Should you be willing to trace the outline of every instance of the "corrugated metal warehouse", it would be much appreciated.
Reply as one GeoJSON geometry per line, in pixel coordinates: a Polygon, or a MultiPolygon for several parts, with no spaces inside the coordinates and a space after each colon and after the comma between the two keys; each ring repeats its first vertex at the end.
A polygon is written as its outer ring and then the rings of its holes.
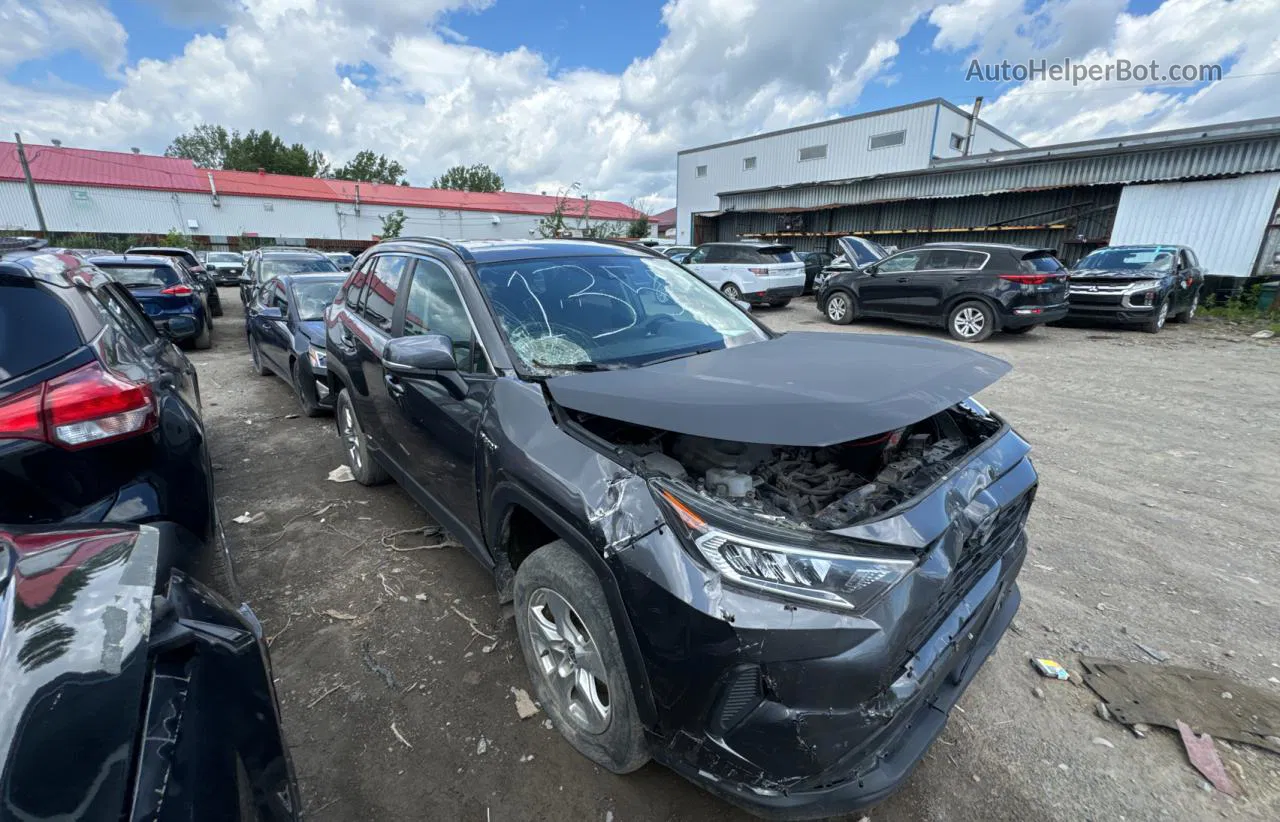
{"type": "Polygon", "coordinates": [[[752,237],[782,241],[802,249],[831,249],[837,236],[857,234],[903,248],[940,240],[1006,242],[1053,248],[1070,264],[1101,245],[1125,243],[1181,243],[1195,249],[1212,277],[1239,278],[1277,273],[1280,227],[1280,117],[1050,146],[997,151],[952,158],[935,157],[926,168],[818,182],[720,191],[715,211],[691,215],[688,227],[697,242],[752,237]]]}
{"type": "MultiPolygon", "coordinates": [[[[198,169],[188,160],[137,154],[32,145],[24,147],[37,195],[49,232],[139,236],[162,235],[174,228],[214,247],[235,247],[264,240],[353,250],[369,244],[382,232],[382,217],[400,208],[406,216],[403,234],[435,235],[459,239],[515,239],[539,236],[539,224],[557,208],[558,197],[508,192],[478,193],[320,179],[261,173],[198,169]]],[[[40,228],[15,143],[0,142],[0,229],[35,233],[40,228]]],[[[622,203],[565,198],[563,213],[571,230],[645,217],[622,203]]]]}

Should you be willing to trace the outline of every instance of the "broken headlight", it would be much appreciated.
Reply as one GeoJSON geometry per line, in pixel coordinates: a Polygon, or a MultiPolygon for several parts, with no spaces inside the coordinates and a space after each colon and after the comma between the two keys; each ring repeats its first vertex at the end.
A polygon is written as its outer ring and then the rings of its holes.
{"type": "Polygon", "coordinates": [[[916,559],[882,555],[874,546],[860,546],[842,538],[753,523],[728,511],[712,510],[721,506],[703,504],[666,483],[654,483],[656,495],[671,515],[672,523],[702,559],[731,582],[782,596],[837,608],[862,611],[899,582],[916,565],[916,559]],[[840,550],[852,546],[854,551],[840,550]]]}

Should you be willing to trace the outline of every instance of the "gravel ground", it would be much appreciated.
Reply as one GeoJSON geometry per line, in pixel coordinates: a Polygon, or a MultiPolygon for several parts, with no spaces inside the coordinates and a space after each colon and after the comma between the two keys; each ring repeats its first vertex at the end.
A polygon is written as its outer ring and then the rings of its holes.
{"type": "MultiPolygon", "coordinates": [[[[1253,341],[1214,325],[1170,326],[1158,336],[1113,329],[1043,328],[1021,337],[996,336],[981,349],[1011,362],[1016,370],[979,396],[1031,441],[1042,485],[1029,525],[1033,546],[1020,580],[1024,599],[1015,626],[969,688],[943,734],[900,793],[868,813],[873,820],[1136,819],[1280,819],[1280,757],[1242,745],[1219,743],[1219,753],[1244,793],[1237,801],[1209,790],[1187,761],[1175,734],[1157,728],[1144,740],[1095,715],[1096,700],[1083,685],[1039,679],[1027,657],[1047,654],[1075,669],[1081,653],[1150,662],[1135,641],[1167,652],[1173,664],[1217,670],[1266,689],[1280,686],[1280,545],[1275,491],[1280,457],[1280,343],[1253,341]]],[[[343,460],[331,418],[303,419],[285,382],[252,375],[235,291],[227,288],[214,349],[196,353],[223,517],[241,582],[269,637],[285,722],[310,820],[735,820],[748,818],[656,765],[622,779],[590,765],[544,724],[545,714],[519,720],[512,688],[530,688],[511,622],[498,607],[489,575],[459,550],[402,530],[431,524],[396,485],[370,488],[325,479],[343,460]],[[266,515],[248,526],[230,522],[244,512],[266,515]]],[[[943,334],[887,324],[827,325],[807,298],[759,316],[776,330],[943,334]]]]}

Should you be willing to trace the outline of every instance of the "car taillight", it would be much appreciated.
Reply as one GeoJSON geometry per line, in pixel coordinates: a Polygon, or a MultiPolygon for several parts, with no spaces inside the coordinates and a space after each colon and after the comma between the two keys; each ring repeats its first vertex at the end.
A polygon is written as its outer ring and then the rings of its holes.
{"type": "Polygon", "coordinates": [[[761,268],[751,267],[747,269],[749,273],[751,273],[757,276],[769,276],[771,272],[769,268],[761,268]]]}
{"type": "Polygon", "coordinates": [[[1055,278],[1050,275],[1044,274],[1001,274],[999,278],[1009,281],[1026,285],[1041,285],[1055,278]]]}
{"type": "Polygon", "coordinates": [[[0,438],[10,438],[39,440],[72,449],[108,442],[148,431],[156,427],[157,417],[154,395],[149,385],[130,381],[109,372],[98,363],[94,362],[57,377],[0,402],[0,438]]]}
{"type": "Polygon", "coordinates": [[[181,296],[188,296],[194,293],[193,289],[189,286],[180,284],[162,289],[161,293],[166,295],[181,296]]]}

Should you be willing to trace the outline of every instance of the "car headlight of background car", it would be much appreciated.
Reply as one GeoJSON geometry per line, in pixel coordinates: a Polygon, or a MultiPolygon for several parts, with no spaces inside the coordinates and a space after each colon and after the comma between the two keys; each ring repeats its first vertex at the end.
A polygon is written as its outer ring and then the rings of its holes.
{"type": "Polygon", "coordinates": [[[313,368],[320,369],[325,369],[327,361],[326,356],[326,350],[314,346],[310,346],[308,353],[308,358],[313,368]]]}
{"type": "Polygon", "coordinates": [[[730,582],[785,597],[846,610],[863,611],[894,586],[917,564],[914,556],[888,556],[882,549],[815,532],[807,534],[750,522],[730,511],[715,511],[693,494],[660,480],[654,483],[655,496],[669,514],[668,518],[686,546],[730,582]]]}
{"type": "Polygon", "coordinates": [[[1138,307],[1153,306],[1156,294],[1160,287],[1160,283],[1156,281],[1137,282],[1125,289],[1124,300],[1129,306],[1138,307]]]}

